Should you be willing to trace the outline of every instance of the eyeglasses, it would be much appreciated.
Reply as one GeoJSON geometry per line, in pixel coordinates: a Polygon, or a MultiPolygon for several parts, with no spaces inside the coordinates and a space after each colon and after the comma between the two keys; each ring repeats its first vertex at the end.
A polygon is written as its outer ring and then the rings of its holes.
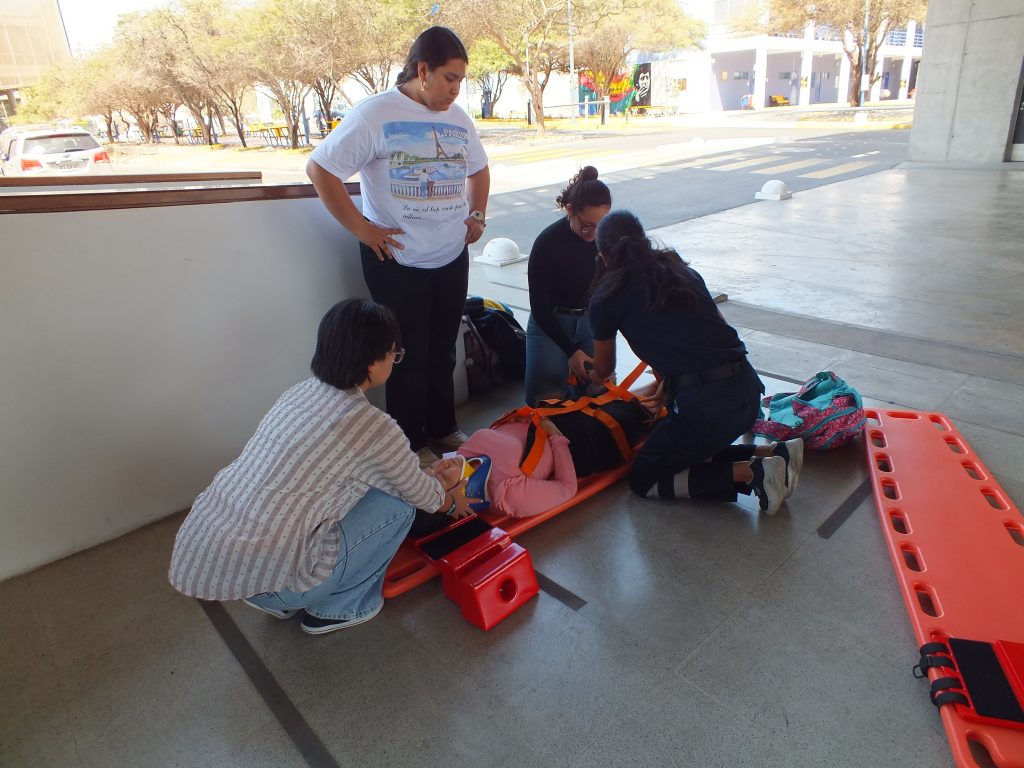
{"type": "Polygon", "coordinates": [[[599,224],[583,220],[579,215],[575,215],[581,232],[592,232],[596,230],[599,224]]]}
{"type": "Polygon", "coordinates": [[[404,357],[406,351],[404,348],[400,348],[396,350],[392,350],[388,353],[393,357],[393,363],[396,364],[400,363],[404,357]]]}

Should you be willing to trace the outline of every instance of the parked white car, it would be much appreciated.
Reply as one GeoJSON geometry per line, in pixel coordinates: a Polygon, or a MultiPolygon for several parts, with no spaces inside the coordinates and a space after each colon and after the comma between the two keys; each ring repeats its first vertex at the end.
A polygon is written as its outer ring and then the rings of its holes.
{"type": "Polygon", "coordinates": [[[75,127],[63,129],[50,126],[22,126],[7,129],[0,134],[0,173],[7,176],[70,175],[111,172],[111,161],[108,153],[88,131],[75,127]]]}

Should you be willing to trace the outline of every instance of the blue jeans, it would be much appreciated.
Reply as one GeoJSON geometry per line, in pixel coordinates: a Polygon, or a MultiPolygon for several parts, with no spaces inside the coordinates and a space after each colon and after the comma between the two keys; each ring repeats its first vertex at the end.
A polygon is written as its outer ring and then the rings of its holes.
{"type": "MultiPolygon", "coordinates": [[[[534,407],[538,398],[575,398],[585,394],[586,382],[574,388],[568,385],[568,359],[563,350],[540,328],[531,315],[527,326],[526,345],[525,402],[534,407]]],[[[555,312],[554,317],[565,333],[575,344],[589,355],[593,356],[594,342],[588,314],[572,315],[555,312]]]]}
{"type": "Polygon", "coordinates": [[[371,487],[366,494],[338,524],[340,543],[339,558],[330,575],[320,584],[305,592],[280,591],[262,593],[248,599],[253,603],[278,610],[304,609],[317,618],[350,620],[361,618],[377,610],[383,600],[381,592],[386,569],[409,529],[414,515],[414,508],[402,500],[371,487]]]}

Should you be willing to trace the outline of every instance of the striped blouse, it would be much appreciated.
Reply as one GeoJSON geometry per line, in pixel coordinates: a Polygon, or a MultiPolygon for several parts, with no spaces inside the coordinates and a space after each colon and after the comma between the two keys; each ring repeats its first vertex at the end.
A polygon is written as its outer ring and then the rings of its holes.
{"type": "Polygon", "coordinates": [[[311,377],[287,390],[264,418],[239,457],[216,475],[211,485],[199,495],[177,535],[168,576],[173,587],[187,595],[210,600],[238,599],[273,590],[307,591],[327,578],[336,564],[340,547],[337,523],[357,504],[371,485],[420,509],[440,509],[445,496],[440,482],[424,473],[403,432],[392,418],[369,403],[361,389],[340,390],[311,377]]]}

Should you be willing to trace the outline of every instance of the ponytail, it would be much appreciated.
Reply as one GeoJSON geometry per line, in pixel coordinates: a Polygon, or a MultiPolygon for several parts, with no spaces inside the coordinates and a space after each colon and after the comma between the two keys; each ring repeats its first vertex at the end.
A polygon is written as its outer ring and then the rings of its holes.
{"type": "Polygon", "coordinates": [[[604,296],[611,297],[620,291],[633,274],[639,274],[648,289],[648,307],[654,309],[673,306],[690,307],[696,302],[696,287],[686,268],[688,264],[673,250],[654,247],[636,216],[628,211],[613,211],[603,218],[598,228],[596,240],[599,251],[598,268],[591,289],[592,293],[600,289],[604,296]]]}

